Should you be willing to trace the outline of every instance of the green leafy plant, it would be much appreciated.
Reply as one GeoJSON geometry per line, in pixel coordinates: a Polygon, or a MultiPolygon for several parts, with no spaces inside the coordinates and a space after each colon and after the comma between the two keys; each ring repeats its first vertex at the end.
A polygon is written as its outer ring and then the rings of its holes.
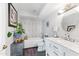
{"type": "Polygon", "coordinates": [[[8,32],[7,35],[7,37],[11,37],[12,33],[10,32],[8,32]]]}
{"type": "MultiPolygon", "coordinates": [[[[25,32],[23,28],[21,23],[18,23],[16,29],[15,33],[17,34],[21,34],[25,33],[25,32]]],[[[7,35],[7,37],[11,37],[12,33],[13,32],[8,32],[7,35]]]]}
{"type": "Polygon", "coordinates": [[[25,33],[25,32],[23,28],[21,23],[18,23],[16,28],[16,32],[17,34],[21,34],[25,33]]]}

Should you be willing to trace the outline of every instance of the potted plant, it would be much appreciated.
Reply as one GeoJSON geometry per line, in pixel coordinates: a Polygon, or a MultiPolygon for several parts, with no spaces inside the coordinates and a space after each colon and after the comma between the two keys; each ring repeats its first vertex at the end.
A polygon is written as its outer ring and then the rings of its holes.
{"type": "Polygon", "coordinates": [[[25,33],[25,32],[23,28],[21,23],[18,23],[16,29],[16,31],[14,33],[15,38],[20,38],[23,33],[25,33]]]}

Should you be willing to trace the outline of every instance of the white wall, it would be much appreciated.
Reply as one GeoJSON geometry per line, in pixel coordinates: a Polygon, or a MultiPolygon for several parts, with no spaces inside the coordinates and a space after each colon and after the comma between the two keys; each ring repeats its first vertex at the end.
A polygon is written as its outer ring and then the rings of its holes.
{"type": "MultiPolygon", "coordinates": [[[[7,21],[6,16],[6,4],[0,4],[0,50],[2,50],[2,48],[5,43],[7,37],[6,36],[6,19],[7,21]]],[[[4,53],[5,55],[5,52],[4,53]]]]}
{"type": "Polygon", "coordinates": [[[41,20],[37,19],[39,18],[33,18],[29,17],[24,19],[22,18],[21,17],[21,22],[25,30],[25,34],[26,32],[25,36],[26,35],[29,37],[41,37],[41,33],[42,25],[41,20]]]}
{"type": "Polygon", "coordinates": [[[53,36],[54,36],[55,33],[56,35],[57,28],[59,28],[60,22],[60,21],[62,17],[58,17],[58,15],[57,14],[60,8],[63,4],[55,4],[57,3],[54,4],[50,3],[52,4],[47,4],[43,9],[39,16],[43,21],[42,22],[43,26],[42,30],[44,34],[44,35],[53,36]],[[46,23],[49,22],[49,27],[46,26],[46,23]],[[59,21],[59,19],[60,19],[60,20],[59,21]]]}
{"type": "Polygon", "coordinates": [[[49,16],[44,19],[43,24],[44,22],[43,28],[44,26],[43,30],[44,34],[47,34],[50,38],[50,36],[54,36],[55,32],[56,30],[57,32],[57,26],[60,24],[57,23],[57,19],[58,15],[57,14],[57,10],[53,11],[50,15],[49,13],[49,16]],[[49,22],[49,27],[46,26],[46,22],[49,22]]]}
{"type": "Polygon", "coordinates": [[[10,55],[10,45],[13,41],[13,36],[9,38],[7,36],[8,31],[11,32],[15,31],[14,30],[14,28],[13,27],[9,27],[8,24],[8,4],[6,3],[1,3],[0,6],[0,49],[2,49],[3,45],[7,45],[8,46],[6,50],[6,51],[3,52],[3,54],[8,55],[10,55]]]}

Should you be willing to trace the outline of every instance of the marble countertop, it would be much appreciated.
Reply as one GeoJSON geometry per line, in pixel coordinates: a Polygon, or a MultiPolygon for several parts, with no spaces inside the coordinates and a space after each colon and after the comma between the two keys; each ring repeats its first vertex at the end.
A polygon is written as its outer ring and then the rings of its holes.
{"type": "Polygon", "coordinates": [[[49,37],[44,39],[48,39],[52,41],[65,47],[72,50],[77,53],[79,54],[79,44],[65,40],[61,38],[57,38],[49,37]]]}
{"type": "Polygon", "coordinates": [[[24,48],[36,47],[42,44],[43,39],[41,38],[28,38],[28,40],[24,40],[24,48]]]}

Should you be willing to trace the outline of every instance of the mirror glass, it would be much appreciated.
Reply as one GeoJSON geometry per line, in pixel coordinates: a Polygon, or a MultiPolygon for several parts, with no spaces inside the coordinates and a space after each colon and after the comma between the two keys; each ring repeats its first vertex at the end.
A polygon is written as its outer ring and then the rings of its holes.
{"type": "Polygon", "coordinates": [[[63,18],[61,23],[62,29],[68,32],[69,32],[73,29],[75,29],[76,25],[79,24],[79,12],[73,12],[75,13],[68,14],[63,16],[63,18]]]}

